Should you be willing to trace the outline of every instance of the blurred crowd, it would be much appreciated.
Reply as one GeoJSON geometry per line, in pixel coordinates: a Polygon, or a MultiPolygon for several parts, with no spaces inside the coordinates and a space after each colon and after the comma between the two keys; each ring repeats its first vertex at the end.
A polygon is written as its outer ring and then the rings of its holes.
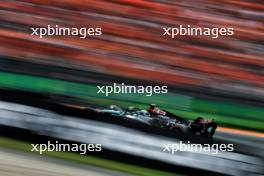
{"type": "Polygon", "coordinates": [[[0,0],[0,55],[36,62],[90,70],[97,72],[114,75],[119,75],[144,80],[149,80],[176,85],[186,85],[196,88],[200,87],[214,89],[218,91],[229,91],[264,98],[264,5],[262,0],[186,0],[182,1],[166,0],[156,0],[150,1],[140,0],[19,0],[0,0]],[[87,27],[102,27],[103,35],[82,39],[76,36],[56,36],[40,38],[31,34],[30,27],[46,27],[50,25],[58,25],[62,27],[74,27],[78,28],[87,27]],[[178,36],[172,39],[163,36],[162,27],[176,27],[180,25],[190,25],[194,27],[219,27],[234,28],[234,36],[221,36],[216,39],[205,36],[178,36]]]}

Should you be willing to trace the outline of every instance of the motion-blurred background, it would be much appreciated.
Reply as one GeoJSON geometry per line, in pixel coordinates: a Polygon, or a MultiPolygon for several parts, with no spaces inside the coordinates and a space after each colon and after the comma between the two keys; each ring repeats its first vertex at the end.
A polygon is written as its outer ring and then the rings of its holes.
{"type": "Polygon", "coordinates": [[[154,103],[178,115],[191,119],[201,116],[214,119],[220,126],[253,131],[258,131],[257,136],[263,136],[264,126],[264,57],[264,5],[262,0],[186,0],[182,1],[164,0],[149,1],[145,0],[19,0],[1,0],[0,5],[0,89],[5,90],[16,90],[39,93],[51,96],[54,102],[65,103],[75,106],[96,105],[100,106],[114,104],[124,107],[131,106],[146,108],[148,103],[154,103]],[[107,85],[114,82],[135,85],[168,85],[169,94],[163,95],[154,95],[150,97],[139,95],[113,95],[106,97],[97,93],[96,85],[107,85]],[[180,25],[190,25],[194,27],[217,27],[234,28],[234,36],[219,36],[216,40],[206,36],[178,36],[173,39],[163,36],[162,27],[176,27],[180,25]],[[62,27],[74,27],[78,28],[101,27],[103,32],[102,36],[92,36],[82,40],[77,36],[48,36],[41,39],[37,36],[31,36],[31,27],[47,27],[47,25],[58,25],[62,27]]]}

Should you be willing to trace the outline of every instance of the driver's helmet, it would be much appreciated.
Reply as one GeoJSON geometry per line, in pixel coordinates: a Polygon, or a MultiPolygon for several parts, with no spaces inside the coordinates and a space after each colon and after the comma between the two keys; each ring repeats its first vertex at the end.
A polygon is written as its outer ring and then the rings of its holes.
{"type": "Polygon", "coordinates": [[[115,105],[111,105],[110,104],[109,109],[114,110],[115,109],[115,105]]]}
{"type": "Polygon", "coordinates": [[[133,106],[129,106],[126,110],[126,113],[130,114],[133,113],[133,112],[135,108],[133,106]]]}
{"type": "Polygon", "coordinates": [[[111,105],[110,104],[109,109],[116,111],[121,111],[121,107],[120,109],[119,107],[115,105],[111,105]]]}
{"type": "Polygon", "coordinates": [[[151,115],[147,112],[149,111],[144,110],[140,110],[139,113],[139,115],[145,116],[149,116],[151,115]]]}
{"type": "Polygon", "coordinates": [[[129,106],[127,109],[129,111],[131,111],[135,108],[133,106],[129,106]]]}

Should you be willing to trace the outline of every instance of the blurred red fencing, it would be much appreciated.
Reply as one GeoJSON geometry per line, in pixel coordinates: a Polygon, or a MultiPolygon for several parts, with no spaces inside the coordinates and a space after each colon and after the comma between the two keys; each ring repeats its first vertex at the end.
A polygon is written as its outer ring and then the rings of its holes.
{"type": "Polygon", "coordinates": [[[166,0],[162,1],[126,0],[44,0],[29,0],[15,1],[1,0],[0,5],[0,18],[1,22],[0,37],[0,55],[32,60],[36,62],[46,62],[50,64],[62,64],[66,66],[82,67],[87,65],[87,69],[92,67],[99,72],[174,84],[183,84],[213,88],[219,86],[224,89],[233,89],[238,91],[257,92],[264,95],[264,57],[264,5],[261,1],[231,0],[190,0],[180,1],[166,0]],[[174,40],[163,36],[162,27],[170,26],[174,27],[180,25],[190,25],[194,27],[232,27],[236,33],[232,36],[219,36],[216,40],[206,36],[177,36],[174,40]],[[45,27],[56,24],[63,27],[102,27],[103,35],[84,39],[74,36],[56,36],[41,38],[31,35],[30,27],[45,27]]]}

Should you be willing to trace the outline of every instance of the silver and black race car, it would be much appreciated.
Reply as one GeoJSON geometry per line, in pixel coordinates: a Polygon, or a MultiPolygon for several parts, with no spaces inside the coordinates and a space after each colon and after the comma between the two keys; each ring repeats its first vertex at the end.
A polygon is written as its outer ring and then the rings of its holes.
{"type": "Polygon", "coordinates": [[[102,109],[98,111],[100,113],[107,114],[112,117],[115,117],[124,119],[128,121],[134,121],[157,127],[170,129],[172,130],[176,130],[180,132],[196,134],[197,135],[208,137],[213,137],[214,134],[217,127],[217,124],[212,120],[207,119],[207,120],[200,117],[199,117],[193,121],[184,119],[184,118],[178,116],[165,110],[161,110],[166,113],[156,115],[151,115],[148,111],[140,109],[141,108],[130,107],[124,110],[121,108],[115,105],[110,105],[109,107],[102,109]]]}

